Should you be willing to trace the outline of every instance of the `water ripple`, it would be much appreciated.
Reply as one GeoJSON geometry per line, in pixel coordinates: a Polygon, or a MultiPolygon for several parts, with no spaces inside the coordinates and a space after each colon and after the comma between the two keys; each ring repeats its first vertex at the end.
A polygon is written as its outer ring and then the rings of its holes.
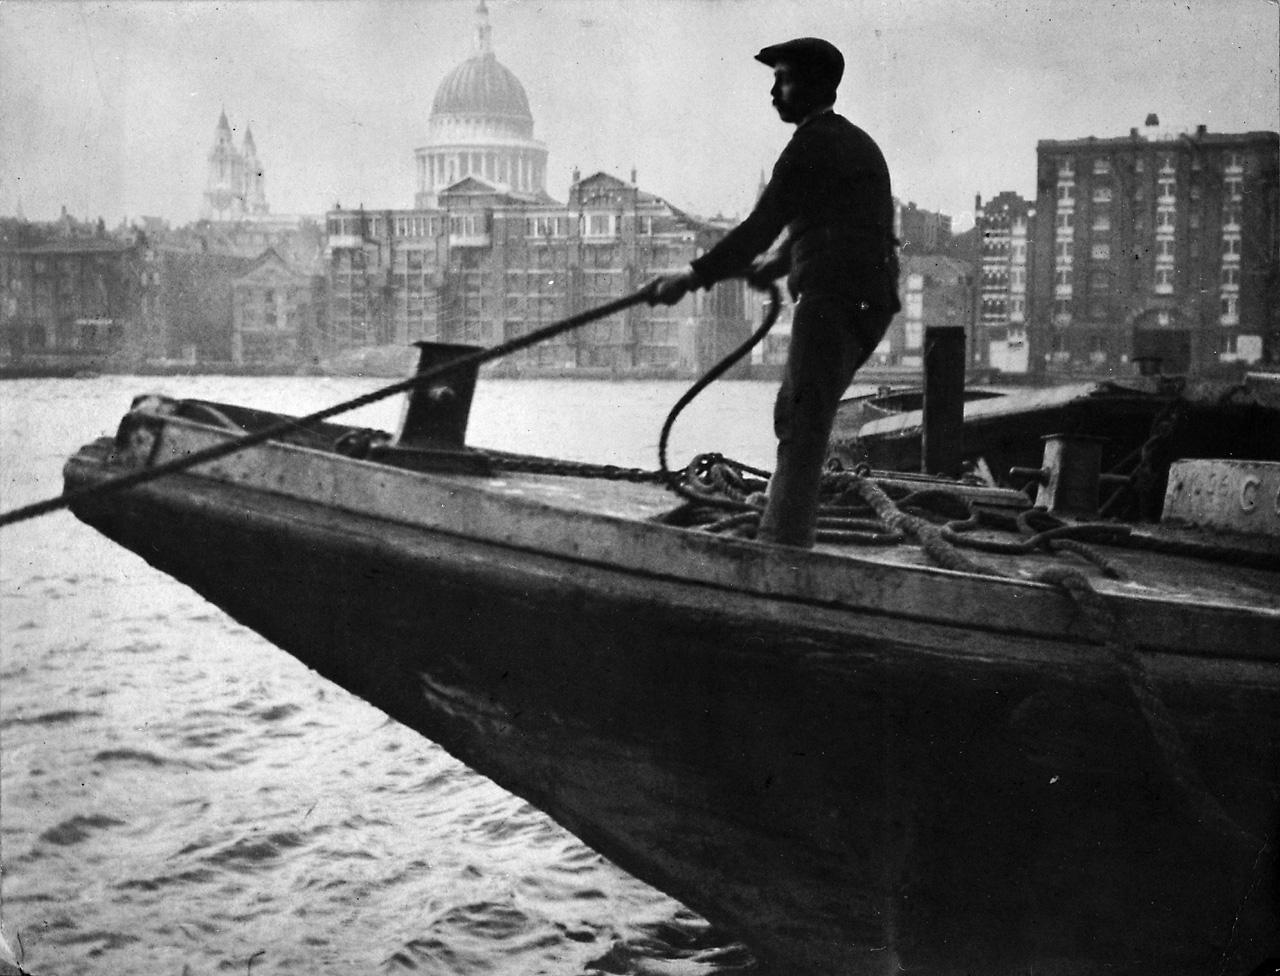
{"type": "Polygon", "coordinates": [[[164,757],[150,751],[130,748],[119,748],[100,751],[93,756],[93,762],[110,763],[129,763],[140,764],[153,767],[162,767],[170,765],[189,766],[190,764],[184,761],[164,757]]]}
{"type": "MultiPolygon", "coordinates": [[[[64,724],[74,722],[83,718],[98,717],[101,713],[94,711],[83,711],[66,709],[26,716],[22,715],[0,721],[0,731],[20,726],[48,726],[64,724]]],[[[6,674],[2,677],[11,677],[6,674]]]]}
{"type": "Polygon", "coordinates": [[[241,837],[202,859],[203,861],[219,866],[228,866],[234,868],[251,869],[263,863],[277,860],[287,851],[303,846],[307,842],[300,833],[293,831],[284,831],[269,834],[264,837],[241,837]]]}
{"type": "Polygon", "coordinates": [[[40,840],[64,847],[82,842],[98,831],[109,827],[126,826],[125,822],[112,817],[100,814],[76,815],[41,833],[40,840]]]}

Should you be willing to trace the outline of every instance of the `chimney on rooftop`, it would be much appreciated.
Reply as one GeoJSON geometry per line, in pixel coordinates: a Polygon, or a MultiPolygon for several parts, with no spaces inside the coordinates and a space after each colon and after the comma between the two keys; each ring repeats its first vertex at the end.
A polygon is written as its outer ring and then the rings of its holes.
{"type": "Polygon", "coordinates": [[[1152,112],[1147,115],[1144,125],[1152,128],[1160,125],[1157,113],[1152,112]]]}

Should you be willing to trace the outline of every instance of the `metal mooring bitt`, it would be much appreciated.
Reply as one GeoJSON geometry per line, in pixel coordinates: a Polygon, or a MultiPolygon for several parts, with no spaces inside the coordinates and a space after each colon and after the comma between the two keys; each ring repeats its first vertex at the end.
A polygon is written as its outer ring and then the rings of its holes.
{"type": "MultiPolygon", "coordinates": [[[[407,396],[396,441],[397,446],[457,450],[464,446],[470,411],[480,364],[472,362],[452,370],[447,370],[427,385],[413,389],[407,396]]],[[[481,350],[478,346],[421,341],[414,343],[420,350],[417,372],[421,373],[481,350]]]]}
{"type": "Polygon", "coordinates": [[[1086,435],[1057,433],[1043,437],[1044,451],[1042,467],[1038,469],[1011,468],[1011,476],[1029,477],[1038,483],[1036,505],[1050,511],[1077,516],[1092,517],[1098,513],[1103,438],[1086,435]]]}
{"type": "Polygon", "coordinates": [[[965,330],[957,326],[928,326],[925,332],[921,449],[921,471],[926,474],[959,475],[963,455],[964,394],[965,378],[965,330]]]}

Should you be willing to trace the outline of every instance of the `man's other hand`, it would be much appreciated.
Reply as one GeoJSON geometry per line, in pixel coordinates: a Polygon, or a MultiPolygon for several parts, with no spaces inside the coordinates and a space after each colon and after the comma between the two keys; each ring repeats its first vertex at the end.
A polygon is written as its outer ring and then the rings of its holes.
{"type": "Polygon", "coordinates": [[[752,264],[747,275],[747,280],[751,286],[763,290],[775,280],[789,273],[789,255],[785,253],[774,253],[756,259],[752,264]]]}
{"type": "Polygon", "coordinates": [[[680,301],[686,294],[698,287],[698,282],[691,269],[680,273],[659,276],[646,285],[647,299],[649,305],[673,305],[680,301]]]}

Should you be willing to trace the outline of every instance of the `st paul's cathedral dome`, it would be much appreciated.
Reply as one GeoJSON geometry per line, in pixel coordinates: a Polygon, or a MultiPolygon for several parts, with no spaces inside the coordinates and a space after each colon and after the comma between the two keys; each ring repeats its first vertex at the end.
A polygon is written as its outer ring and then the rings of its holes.
{"type": "Polygon", "coordinates": [[[439,192],[469,176],[517,197],[545,198],[546,147],[533,138],[533,121],[524,87],[512,71],[500,63],[493,52],[486,3],[482,0],[477,5],[476,52],[448,73],[437,90],[429,117],[427,143],[416,150],[417,182],[416,207],[437,207],[439,192]]]}

